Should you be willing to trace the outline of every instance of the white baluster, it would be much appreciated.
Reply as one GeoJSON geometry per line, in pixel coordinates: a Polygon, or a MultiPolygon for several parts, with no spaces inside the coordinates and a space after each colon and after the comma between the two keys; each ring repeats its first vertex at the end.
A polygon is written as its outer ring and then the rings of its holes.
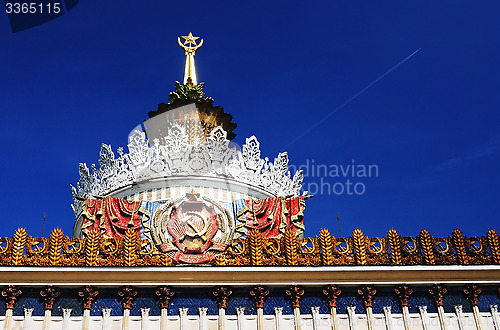
{"type": "Polygon", "coordinates": [[[148,308],[141,308],[141,330],[146,330],[148,329],[149,317],[149,313],[150,309],[148,308]]]}
{"type": "Polygon", "coordinates": [[[498,315],[497,305],[491,305],[490,307],[490,311],[491,313],[494,326],[495,330],[500,330],[500,319],[498,315]]]}
{"type": "Polygon", "coordinates": [[[189,309],[187,308],[179,308],[180,324],[180,330],[187,330],[187,314],[189,309]]]}
{"type": "Polygon", "coordinates": [[[463,310],[463,306],[461,305],[458,305],[454,306],[456,316],[457,316],[459,330],[464,330],[464,323],[463,310]]]}
{"type": "Polygon", "coordinates": [[[347,308],[349,323],[349,329],[352,330],[357,330],[357,316],[355,312],[356,307],[354,306],[348,306],[347,308]]]}
{"type": "Polygon", "coordinates": [[[245,308],[243,307],[238,307],[236,308],[237,314],[237,329],[239,330],[243,330],[243,324],[245,316],[244,313],[245,308]]]}
{"type": "Polygon", "coordinates": [[[32,324],[32,317],[33,309],[31,308],[24,308],[24,317],[23,328],[24,330],[28,330],[31,328],[32,324]]]}
{"type": "Polygon", "coordinates": [[[316,307],[311,307],[311,311],[313,324],[313,330],[319,330],[320,321],[319,312],[319,308],[321,307],[318,307],[314,306],[316,307]]]}
{"type": "Polygon", "coordinates": [[[102,309],[102,330],[110,330],[111,328],[111,319],[110,317],[112,309],[108,308],[104,308],[106,309],[102,309]]]}
{"type": "Polygon", "coordinates": [[[393,326],[392,323],[392,319],[391,306],[383,306],[383,311],[385,319],[386,325],[386,329],[388,330],[392,330],[393,326]]]}
{"type": "Polygon", "coordinates": [[[281,307],[276,307],[274,308],[275,318],[275,330],[280,330],[282,317],[282,312],[283,308],[281,307]]]}
{"type": "Polygon", "coordinates": [[[429,318],[427,312],[427,306],[419,306],[419,313],[421,318],[423,330],[428,330],[429,328],[429,318]]]}
{"type": "Polygon", "coordinates": [[[202,307],[197,310],[199,310],[200,320],[199,329],[202,330],[208,330],[207,319],[207,314],[208,308],[204,307],[202,307]]]}
{"type": "Polygon", "coordinates": [[[62,329],[65,330],[70,329],[70,318],[72,310],[73,309],[68,309],[64,308],[63,311],[63,316],[62,329]]]}

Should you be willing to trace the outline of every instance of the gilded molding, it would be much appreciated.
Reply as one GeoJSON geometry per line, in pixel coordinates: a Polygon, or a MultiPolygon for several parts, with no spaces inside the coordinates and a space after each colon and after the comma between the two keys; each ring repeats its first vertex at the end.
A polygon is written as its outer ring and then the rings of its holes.
{"type": "Polygon", "coordinates": [[[332,265],[334,260],[332,250],[333,252],[333,246],[332,237],[330,233],[327,229],[321,229],[319,233],[319,239],[321,251],[321,260],[323,265],[332,265]]]}
{"type": "Polygon", "coordinates": [[[96,266],[97,264],[97,258],[99,247],[100,234],[99,230],[95,229],[89,231],[85,240],[85,265],[88,266],[96,266]]]}
{"type": "Polygon", "coordinates": [[[419,240],[423,254],[424,258],[426,264],[433,265],[437,262],[435,262],[434,249],[433,239],[432,237],[427,229],[422,229],[419,235],[419,240]]]}
{"type": "Polygon", "coordinates": [[[23,260],[23,253],[27,240],[27,233],[25,229],[23,228],[18,228],[15,233],[13,238],[12,257],[11,264],[16,265],[21,265],[21,264],[23,260]]]}
{"type": "Polygon", "coordinates": [[[390,229],[387,234],[387,238],[390,250],[390,258],[392,263],[395,264],[402,264],[402,246],[401,237],[398,232],[398,231],[394,229],[390,229]]]}
{"type": "MultiPolygon", "coordinates": [[[[433,238],[427,230],[422,230],[417,237],[402,236],[394,229],[389,230],[386,237],[366,237],[361,230],[355,229],[350,237],[334,238],[323,228],[317,238],[298,238],[292,230],[287,230],[282,237],[266,238],[257,231],[249,231],[247,238],[233,239],[227,249],[211,262],[211,266],[285,266],[374,265],[477,265],[500,264],[500,250],[497,232],[491,229],[482,237],[465,237],[460,230],[455,229],[450,236],[433,238]]],[[[176,261],[171,259],[168,254],[158,250],[153,242],[138,237],[136,232],[130,230],[121,238],[102,238],[98,229],[89,231],[86,238],[71,238],[64,236],[60,229],[55,229],[48,238],[34,238],[28,235],[25,229],[19,228],[12,238],[0,238],[0,266],[54,266],[58,267],[73,266],[123,266],[127,267],[148,266],[169,266],[176,265],[176,261]]]]}
{"type": "Polygon", "coordinates": [[[53,266],[56,266],[60,264],[61,258],[61,253],[63,242],[64,236],[63,231],[59,228],[55,228],[52,232],[49,238],[49,264],[53,266]]]}
{"type": "Polygon", "coordinates": [[[137,244],[138,239],[137,238],[137,232],[131,229],[128,229],[125,233],[124,237],[123,238],[123,265],[126,266],[133,266],[136,264],[137,258],[136,254],[137,244]]]}
{"type": "Polygon", "coordinates": [[[463,234],[461,230],[457,228],[453,230],[452,235],[452,239],[458,263],[464,265],[468,265],[469,263],[469,259],[466,251],[464,238],[463,234]]]}
{"type": "Polygon", "coordinates": [[[286,229],[283,239],[283,245],[285,250],[285,254],[286,264],[289,265],[297,265],[298,263],[298,255],[297,251],[298,247],[296,233],[290,229],[286,229]]]}
{"type": "Polygon", "coordinates": [[[361,265],[363,265],[367,263],[366,247],[366,242],[365,237],[363,233],[360,229],[355,229],[352,234],[352,238],[354,247],[356,264],[361,265]]]}
{"type": "Polygon", "coordinates": [[[490,252],[493,263],[498,264],[500,264],[500,250],[499,239],[497,234],[495,230],[491,229],[489,229],[487,233],[487,239],[490,252]]]}
{"type": "Polygon", "coordinates": [[[263,242],[263,238],[259,230],[258,230],[253,229],[248,232],[248,242],[250,246],[250,264],[253,265],[262,265],[262,256],[263,242]]]}

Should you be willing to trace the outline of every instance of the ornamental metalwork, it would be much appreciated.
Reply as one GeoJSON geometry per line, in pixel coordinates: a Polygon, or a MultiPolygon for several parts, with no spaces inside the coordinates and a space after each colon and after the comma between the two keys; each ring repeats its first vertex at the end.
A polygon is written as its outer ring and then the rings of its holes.
{"type": "Polygon", "coordinates": [[[471,306],[478,306],[478,302],[480,295],[482,292],[482,290],[478,285],[474,284],[469,284],[464,287],[463,291],[467,298],[471,306]]]}
{"type": "Polygon", "coordinates": [[[394,289],[395,294],[398,298],[400,302],[401,306],[408,306],[408,302],[410,298],[410,297],[413,293],[413,291],[408,285],[404,284],[398,284],[394,289]]]}
{"type": "Polygon", "coordinates": [[[227,307],[227,302],[228,298],[232,295],[232,290],[229,288],[225,286],[218,286],[213,289],[212,294],[214,299],[217,303],[218,310],[219,309],[226,309],[227,307]]]}
{"type": "Polygon", "coordinates": [[[40,291],[40,295],[42,298],[44,305],[44,310],[52,310],[54,305],[54,302],[58,299],[60,295],[60,291],[57,287],[49,285],[40,291]]]}
{"type": "Polygon", "coordinates": [[[99,293],[98,289],[96,287],[89,285],[85,285],[78,290],[78,295],[81,299],[83,303],[83,309],[87,310],[91,310],[92,308],[92,304],[95,300],[99,293]]]}
{"type": "Polygon", "coordinates": [[[175,292],[171,287],[167,286],[160,286],[162,287],[158,287],[155,291],[155,294],[158,299],[161,308],[164,309],[168,308],[170,301],[173,297],[175,294],[175,292]]]}
{"type": "Polygon", "coordinates": [[[330,284],[324,288],[322,292],[325,296],[328,302],[329,307],[331,308],[336,307],[337,303],[337,299],[340,295],[341,294],[341,290],[334,284],[330,284]]]}
{"type": "Polygon", "coordinates": [[[363,285],[358,289],[358,293],[361,297],[364,304],[365,308],[372,307],[373,301],[373,299],[377,291],[370,285],[363,285]]]}
{"type": "Polygon", "coordinates": [[[16,302],[23,292],[17,288],[17,287],[13,285],[9,285],[1,291],[1,297],[6,300],[5,301],[5,308],[8,309],[14,309],[14,306],[16,302]]]}
{"type": "Polygon", "coordinates": [[[187,135],[184,128],[176,124],[171,127],[161,143],[159,139],[150,142],[145,133],[138,130],[134,131],[129,138],[128,153],[124,153],[123,148],[117,149],[118,157],[113,151],[110,145],[102,144],[99,154],[99,169],[93,163],[90,170],[84,162],[79,164],[80,179],[75,188],[71,187],[74,203],[73,208],[76,216],[81,213],[82,199],[108,195],[118,190],[140,182],[158,178],[181,176],[212,177],[232,180],[260,188],[275,196],[298,196],[302,187],[303,175],[302,171],[296,171],[292,178],[288,169],[288,154],[284,152],[280,153],[271,163],[268,158],[261,159],[260,143],[254,135],[247,139],[241,150],[231,146],[225,130],[219,126],[213,129],[207,139],[206,143],[189,143],[187,135]]]}
{"type": "Polygon", "coordinates": [[[264,302],[269,294],[269,290],[268,288],[264,286],[259,285],[250,289],[249,293],[252,299],[254,300],[256,308],[263,308],[264,306],[264,302]]]}
{"type": "Polygon", "coordinates": [[[440,284],[434,284],[428,288],[428,292],[431,296],[436,306],[443,306],[443,301],[444,297],[447,292],[447,288],[444,285],[440,284]]]}
{"type": "MultiPolygon", "coordinates": [[[[246,238],[232,239],[225,250],[207,263],[216,266],[237,266],[241,265],[264,266],[278,266],[283,265],[294,266],[365,265],[427,265],[425,255],[429,249],[437,250],[437,246],[443,243],[452,247],[453,237],[434,238],[429,246],[424,249],[419,243],[419,237],[405,236],[398,235],[397,239],[391,240],[386,237],[367,237],[358,229],[349,237],[333,237],[325,228],[320,237],[308,238],[298,238],[292,230],[287,230],[282,237],[267,238],[256,230],[251,230],[246,238]],[[396,259],[392,258],[391,249],[398,249],[402,254],[396,259]],[[361,244],[364,249],[356,249],[354,243],[356,239],[358,248],[361,244]]],[[[86,238],[73,238],[62,236],[59,229],[55,229],[48,238],[29,236],[24,228],[19,228],[11,238],[0,238],[0,265],[27,266],[168,266],[180,263],[161,250],[152,241],[138,237],[135,231],[130,228],[122,238],[104,238],[97,229],[90,230],[86,238]]],[[[490,228],[485,236],[477,237],[463,236],[463,246],[458,246],[459,250],[464,249],[468,255],[467,265],[476,265],[499,264],[494,254],[498,246],[488,244],[498,242],[498,233],[490,228]]],[[[464,265],[456,254],[456,246],[435,259],[435,265],[464,265]]],[[[387,232],[394,234],[394,229],[387,232]]]]}
{"type": "Polygon", "coordinates": [[[118,294],[122,299],[122,305],[123,309],[131,309],[132,307],[132,303],[136,296],[137,296],[138,292],[136,289],[128,285],[119,289],[118,294]]]}
{"type": "Polygon", "coordinates": [[[293,309],[298,308],[300,308],[300,301],[304,295],[305,293],[304,289],[301,286],[297,285],[292,285],[288,287],[287,287],[285,291],[285,294],[290,303],[290,305],[293,309]]]}

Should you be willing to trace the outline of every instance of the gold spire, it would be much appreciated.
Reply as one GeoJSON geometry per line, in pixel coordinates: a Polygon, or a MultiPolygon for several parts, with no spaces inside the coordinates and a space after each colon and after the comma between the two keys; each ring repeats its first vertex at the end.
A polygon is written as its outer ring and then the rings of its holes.
{"type": "Polygon", "coordinates": [[[194,37],[190,31],[189,36],[184,36],[178,37],[178,43],[181,48],[185,51],[186,59],[184,79],[184,84],[186,84],[190,78],[193,85],[197,85],[197,80],[194,59],[195,52],[201,47],[203,43],[203,39],[200,40],[199,44],[196,43],[196,40],[200,37],[194,37]],[[180,39],[181,37],[185,40],[183,44],[180,39]],[[185,45],[188,44],[188,46],[185,45]]]}

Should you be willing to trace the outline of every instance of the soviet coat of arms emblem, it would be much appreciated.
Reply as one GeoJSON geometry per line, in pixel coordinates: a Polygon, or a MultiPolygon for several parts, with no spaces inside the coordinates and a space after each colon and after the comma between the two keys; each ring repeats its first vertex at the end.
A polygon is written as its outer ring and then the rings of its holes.
{"type": "Polygon", "coordinates": [[[218,202],[207,197],[201,197],[195,193],[189,193],[184,197],[165,203],[155,212],[151,222],[151,234],[154,242],[160,251],[168,253],[175,261],[183,263],[209,263],[221,252],[225,250],[232,239],[234,231],[234,216],[218,202]]]}

